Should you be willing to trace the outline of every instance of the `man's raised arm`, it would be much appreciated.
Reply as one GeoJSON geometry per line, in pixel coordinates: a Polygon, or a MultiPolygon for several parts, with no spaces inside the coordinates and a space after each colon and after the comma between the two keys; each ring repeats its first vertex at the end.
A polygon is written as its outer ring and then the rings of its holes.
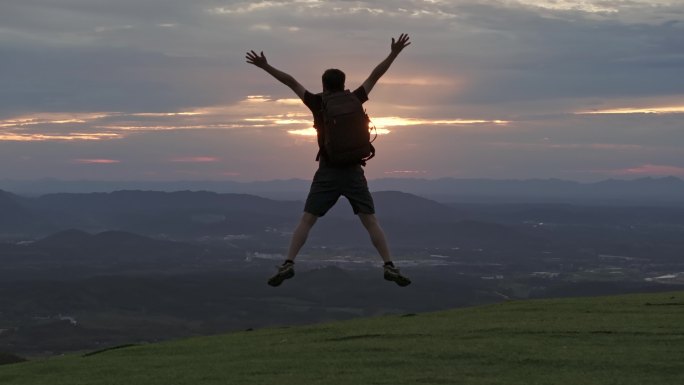
{"type": "Polygon", "coordinates": [[[368,95],[369,93],[380,78],[387,70],[398,55],[405,47],[411,44],[409,41],[409,36],[402,33],[396,41],[392,37],[391,48],[391,52],[387,58],[377,65],[368,78],[364,81],[362,85],[368,95]]]}
{"type": "Polygon", "coordinates": [[[252,50],[246,54],[247,63],[252,64],[262,69],[290,88],[303,100],[306,89],[290,75],[275,68],[268,63],[263,53],[263,51],[259,54],[252,50]]]}

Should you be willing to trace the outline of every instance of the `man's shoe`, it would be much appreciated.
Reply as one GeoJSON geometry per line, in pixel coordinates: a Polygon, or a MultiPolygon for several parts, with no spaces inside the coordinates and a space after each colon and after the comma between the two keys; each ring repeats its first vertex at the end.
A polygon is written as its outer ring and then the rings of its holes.
{"type": "Polygon", "coordinates": [[[384,265],[384,279],[386,280],[395,282],[398,285],[402,287],[407,286],[411,284],[411,280],[407,277],[400,274],[399,268],[389,265],[384,265]]]}
{"type": "Polygon", "coordinates": [[[295,274],[294,267],[294,263],[285,263],[278,268],[278,272],[268,280],[268,285],[275,287],[280,285],[284,280],[292,278],[295,274]]]}

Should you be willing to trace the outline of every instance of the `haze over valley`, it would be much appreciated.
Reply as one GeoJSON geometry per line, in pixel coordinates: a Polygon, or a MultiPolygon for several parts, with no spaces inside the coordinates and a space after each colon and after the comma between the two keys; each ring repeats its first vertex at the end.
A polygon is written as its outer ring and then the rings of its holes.
{"type": "MultiPolygon", "coordinates": [[[[591,186],[582,200],[564,198],[558,185],[588,187],[564,181],[489,181],[498,187],[518,185],[518,193],[500,191],[482,200],[437,200],[401,191],[374,191],[378,215],[389,239],[396,262],[415,281],[409,288],[399,288],[381,278],[380,260],[344,198],[314,228],[296,266],[297,276],[276,289],[266,286],[266,279],[280,262],[304,203],[300,200],[273,199],[251,194],[202,191],[156,191],[126,190],[92,193],[62,193],[23,195],[0,191],[0,263],[0,351],[33,356],[169,339],[184,336],[386,314],[404,314],[518,299],[671,290],[684,282],[684,207],[670,191],[683,181],[673,178],[606,182],[591,186]],[[608,202],[609,191],[597,188],[618,184],[624,199],[608,202]]],[[[425,188],[423,180],[403,180],[406,190],[425,188]]],[[[464,197],[473,192],[456,188],[447,196],[464,197]]],[[[280,186],[291,182],[268,182],[266,186],[280,186]]],[[[282,194],[284,189],[272,189],[270,196],[282,194]]],[[[453,180],[462,185],[473,182],[453,180]]]]}

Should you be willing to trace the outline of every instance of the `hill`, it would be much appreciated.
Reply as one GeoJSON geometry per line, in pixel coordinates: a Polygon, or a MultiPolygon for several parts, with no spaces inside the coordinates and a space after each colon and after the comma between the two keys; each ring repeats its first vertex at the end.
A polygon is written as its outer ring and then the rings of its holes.
{"type": "Polygon", "coordinates": [[[575,299],[520,301],[442,312],[369,318],[300,327],[267,329],[108,350],[93,354],[64,356],[24,363],[0,366],[0,383],[19,385],[44,384],[284,384],[558,384],[675,384],[684,382],[684,326],[681,322],[684,292],[575,299]]]}
{"type": "MultiPolygon", "coordinates": [[[[48,233],[71,229],[93,232],[100,232],[114,229],[150,235],[167,234],[177,236],[195,236],[237,234],[244,232],[261,232],[266,228],[283,226],[289,230],[302,211],[303,201],[279,201],[246,194],[218,193],[203,191],[182,191],[170,192],[148,191],[117,191],[110,193],[71,194],[67,193],[50,194],[34,198],[23,198],[0,191],[0,209],[5,214],[0,221],[0,232],[13,230],[20,224],[31,223],[36,229],[48,229],[48,233]]],[[[394,191],[385,191],[376,193],[379,208],[389,219],[407,222],[425,221],[441,223],[454,221],[464,216],[456,209],[415,195],[394,191]]],[[[352,219],[352,212],[346,203],[337,206],[331,214],[352,219]]]]}
{"type": "MultiPolygon", "coordinates": [[[[383,178],[370,180],[369,184],[372,191],[389,190],[398,190],[430,198],[442,202],[537,203],[542,202],[621,205],[627,204],[666,205],[676,204],[680,206],[684,203],[684,180],[672,176],[657,178],[647,177],[628,180],[611,179],[587,183],[556,179],[528,179],[522,180],[508,179],[446,178],[433,179],[411,178],[383,178]]],[[[15,180],[1,179],[0,188],[20,194],[33,195],[62,192],[80,193],[89,192],[110,192],[123,189],[138,190],[174,191],[183,190],[206,190],[224,193],[252,194],[270,198],[303,200],[310,185],[310,180],[295,179],[248,182],[224,181],[167,181],[163,182],[141,181],[93,181],[83,180],[69,181],[53,179],[31,180],[15,180]]]]}
{"type": "Polygon", "coordinates": [[[36,225],[35,222],[37,221],[32,212],[24,207],[20,203],[23,198],[8,192],[0,190],[0,232],[4,233],[2,235],[20,233],[26,231],[32,231],[41,227],[36,225]]]}

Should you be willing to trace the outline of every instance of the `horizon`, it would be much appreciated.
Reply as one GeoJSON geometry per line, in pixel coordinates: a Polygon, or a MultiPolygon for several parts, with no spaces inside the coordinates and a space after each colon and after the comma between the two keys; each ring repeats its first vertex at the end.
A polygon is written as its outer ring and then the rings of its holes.
{"type": "MultiPolygon", "coordinates": [[[[149,183],[153,184],[160,183],[222,183],[255,184],[266,182],[277,182],[300,181],[309,183],[311,178],[303,177],[279,178],[250,180],[228,179],[164,179],[160,180],[150,179],[120,179],[116,180],[104,179],[66,179],[47,176],[43,177],[26,179],[14,178],[6,178],[0,179],[0,183],[7,182],[15,183],[48,182],[57,182],[74,183],[81,182],[104,183],[112,184],[119,183],[149,183]]],[[[428,181],[447,180],[469,180],[498,181],[502,182],[511,181],[555,181],[568,182],[582,184],[592,184],[610,181],[617,181],[632,182],[646,180],[675,180],[684,181],[684,177],[672,175],[660,175],[652,176],[648,175],[646,176],[620,177],[610,177],[591,180],[577,180],[555,177],[504,178],[470,177],[440,177],[394,176],[368,177],[368,181],[375,180],[419,181],[422,180],[428,181]]]]}
{"type": "Polygon", "coordinates": [[[316,168],[316,143],[309,111],[290,90],[244,60],[246,50],[263,51],[272,65],[291,74],[311,92],[320,92],[320,74],[325,68],[338,67],[347,73],[347,88],[356,88],[389,52],[390,39],[406,32],[412,41],[373,90],[365,107],[381,133],[375,143],[379,155],[369,163],[365,173],[370,180],[395,177],[515,180],[558,179],[589,183],[609,179],[684,177],[684,131],[682,127],[684,77],[679,76],[684,55],[676,43],[684,30],[684,3],[666,0],[625,2],[598,0],[580,2],[537,0],[491,1],[362,1],[354,2],[306,0],[213,2],[204,0],[193,2],[150,0],[112,3],[105,0],[56,0],[45,4],[10,0],[3,5],[0,51],[6,59],[0,66],[0,178],[123,181],[232,180],[245,183],[283,179],[310,179],[316,168]]]}
{"type": "MultiPolygon", "coordinates": [[[[554,178],[546,179],[496,179],[474,178],[379,178],[369,180],[369,188],[375,194],[386,192],[399,192],[442,203],[508,203],[512,204],[527,203],[536,204],[561,203],[583,205],[634,206],[679,206],[683,205],[684,179],[669,176],[665,177],[643,177],[632,179],[607,179],[590,182],[575,181],[554,178]]],[[[38,197],[53,194],[110,194],[120,192],[166,193],[171,194],[181,192],[208,192],[221,195],[250,195],[274,200],[289,201],[302,201],[310,185],[310,180],[298,178],[255,181],[248,182],[229,180],[123,181],[93,180],[64,180],[45,178],[33,180],[0,180],[0,192],[27,197],[38,197]]],[[[378,201],[385,199],[378,195],[378,201]]]]}

